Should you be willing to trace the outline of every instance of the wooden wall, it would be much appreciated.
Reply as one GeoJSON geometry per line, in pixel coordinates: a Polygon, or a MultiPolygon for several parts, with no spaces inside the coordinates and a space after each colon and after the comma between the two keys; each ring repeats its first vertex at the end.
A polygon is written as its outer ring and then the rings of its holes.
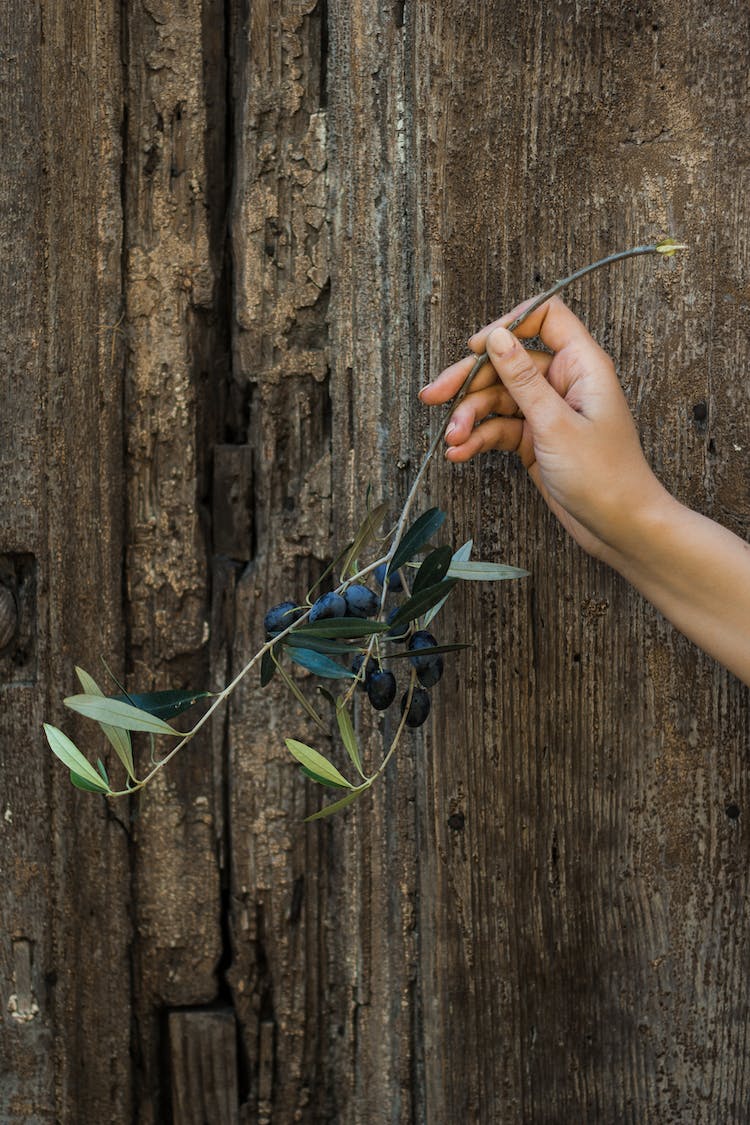
{"type": "MultiPolygon", "coordinates": [[[[430,726],[404,746],[379,788],[336,820],[302,825],[321,799],[290,764],[283,737],[312,738],[308,719],[274,683],[262,693],[251,675],[221,717],[130,807],[73,790],[42,740],[42,719],[84,735],[61,706],[78,662],[97,674],[101,655],[136,688],[221,686],[259,646],[266,606],[304,593],[354,527],[368,484],[397,510],[439,420],[416,401],[418,387],[463,350],[470,332],[567,271],[609,252],[671,231],[692,247],[679,262],[635,261],[592,276],[569,299],[615,360],[654,469],[678,497],[746,537],[750,534],[748,11],[738,0],[613,4],[564,0],[528,6],[454,0],[197,0],[8,4],[0,17],[0,309],[0,612],[11,621],[0,651],[0,1119],[25,1122],[394,1124],[741,1121],[748,1098],[748,691],[679,636],[623,582],[566,540],[516,464],[499,453],[465,467],[433,466],[424,499],[447,508],[452,542],[474,538],[480,556],[529,568],[528,580],[460,592],[440,634],[476,645],[450,663],[430,726]]],[[[374,762],[389,726],[360,716],[374,762]]]]}

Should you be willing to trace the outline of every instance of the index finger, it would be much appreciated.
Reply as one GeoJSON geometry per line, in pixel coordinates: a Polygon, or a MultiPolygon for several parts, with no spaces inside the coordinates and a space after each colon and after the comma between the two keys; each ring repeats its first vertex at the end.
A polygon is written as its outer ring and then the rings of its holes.
{"type": "MultiPolygon", "coordinates": [[[[572,342],[580,344],[596,344],[583,324],[559,297],[552,297],[532,313],[513,333],[520,338],[540,337],[544,344],[556,353],[572,342]]],[[[490,334],[497,327],[507,327],[534,302],[534,298],[524,302],[509,313],[487,326],[471,337],[468,343],[471,350],[477,354],[486,350],[486,344],[490,334]]]]}

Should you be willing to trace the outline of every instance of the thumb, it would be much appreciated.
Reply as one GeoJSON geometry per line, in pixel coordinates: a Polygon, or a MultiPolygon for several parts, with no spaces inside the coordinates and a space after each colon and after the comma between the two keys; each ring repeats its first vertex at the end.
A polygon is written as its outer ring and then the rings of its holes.
{"type": "Polygon", "coordinates": [[[551,386],[517,338],[505,328],[499,327],[492,331],[486,343],[488,356],[495,370],[519,408],[531,423],[553,418],[560,410],[563,404],[558,394],[551,386]]]}

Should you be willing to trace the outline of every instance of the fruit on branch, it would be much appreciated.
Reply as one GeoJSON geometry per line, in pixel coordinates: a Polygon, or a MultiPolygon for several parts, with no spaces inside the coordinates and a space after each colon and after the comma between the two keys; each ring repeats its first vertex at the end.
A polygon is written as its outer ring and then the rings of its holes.
{"type": "Polygon", "coordinates": [[[352,584],[346,590],[344,594],[348,615],[353,617],[364,618],[374,617],[378,612],[380,605],[380,601],[377,595],[364,585],[352,584]]]}
{"type": "MultiPolygon", "coordinates": [[[[430,712],[431,702],[428,692],[422,688],[416,688],[413,692],[406,717],[405,722],[408,727],[413,728],[421,726],[426,720],[430,712]]],[[[401,712],[402,716],[406,710],[408,699],[408,692],[402,697],[401,704],[401,712]]]]}
{"type": "MultiPolygon", "coordinates": [[[[402,624],[394,626],[385,635],[386,639],[394,641],[404,640],[408,637],[410,629],[410,622],[403,622],[402,624]]],[[[400,606],[395,606],[389,613],[386,620],[389,625],[400,611],[400,606]]]]}
{"type": "Polygon", "coordinates": [[[264,618],[264,627],[266,635],[270,637],[278,634],[299,619],[303,612],[294,601],[285,601],[268,610],[264,618]]]}
{"type": "Polygon", "coordinates": [[[315,601],[310,611],[308,621],[311,624],[318,620],[332,618],[338,618],[346,615],[347,608],[347,604],[344,598],[339,594],[332,592],[323,595],[315,601]]]}
{"type": "Polygon", "coordinates": [[[395,699],[397,687],[395,676],[389,670],[377,670],[370,673],[366,678],[366,689],[369,701],[375,710],[386,710],[395,699]]]}
{"type": "MultiPolygon", "coordinates": [[[[389,590],[393,592],[399,592],[403,590],[403,585],[401,577],[397,571],[389,575],[388,582],[389,590]]],[[[374,572],[375,579],[382,588],[385,580],[387,565],[384,563],[378,566],[374,572]]]]}

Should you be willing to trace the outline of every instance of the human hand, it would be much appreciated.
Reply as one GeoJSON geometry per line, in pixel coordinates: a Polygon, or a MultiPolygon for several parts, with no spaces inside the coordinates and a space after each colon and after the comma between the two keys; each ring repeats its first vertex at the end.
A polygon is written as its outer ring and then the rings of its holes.
{"type": "Polygon", "coordinates": [[[560,298],[551,298],[516,329],[519,338],[539,337],[554,354],[526,350],[506,328],[523,309],[524,305],[475,334],[468,343],[474,354],[450,366],[420,392],[420,398],[428,405],[444,404],[458,393],[478,354],[487,351],[488,359],[475,378],[464,400],[456,407],[446,432],[448,461],[465,462],[483,450],[498,449],[517,453],[551,510],[580,545],[591,554],[613,563],[615,553],[626,548],[637,531],[640,512],[669,498],[645,462],[635,427],[611,360],[560,298]]]}

